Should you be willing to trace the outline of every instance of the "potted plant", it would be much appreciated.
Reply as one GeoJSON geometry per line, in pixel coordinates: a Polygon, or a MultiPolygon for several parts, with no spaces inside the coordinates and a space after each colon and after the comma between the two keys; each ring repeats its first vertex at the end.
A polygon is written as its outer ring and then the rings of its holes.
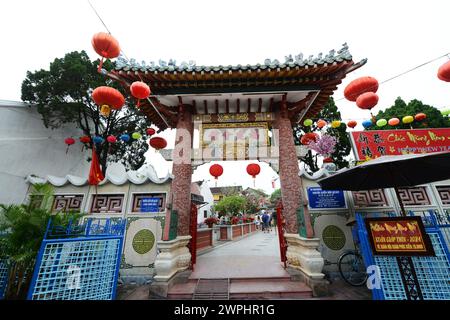
{"type": "Polygon", "coordinates": [[[219,219],[215,217],[209,217],[204,220],[204,223],[208,225],[209,228],[212,228],[214,224],[215,224],[219,223],[219,219]]]}
{"type": "Polygon", "coordinates": [[[240,219],[239,217],[235,216],[234,215],[231,219],[231,224],[232,224],[234,225],[239,223],[240,219]]]}

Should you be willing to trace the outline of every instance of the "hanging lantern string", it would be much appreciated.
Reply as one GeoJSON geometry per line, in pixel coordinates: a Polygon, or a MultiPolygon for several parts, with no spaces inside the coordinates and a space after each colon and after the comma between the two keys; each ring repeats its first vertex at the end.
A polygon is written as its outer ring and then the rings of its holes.
{"type": "MultiPolygon", "coordinates": [[[[155,111],[164,122],[168,128],[170,126],[165,118],[159,111],[150,99],[151,98],[147,97],[147,100],[151,105],[155,111]]],[[[90,0],[88,0],[88,2],[91,7],[98,18],[108,32],[108,33],[112,35],[112,34],[107,26],[97,11],[93,6],[90,0]]],[[[122,54],[129,63],[130,61],[130,60],[125,53],[121,47],[120,50],[122,54]]],[[[140,75],[141,74],[137,73],[138,76],[141,81],[144,82],[144,81],[140,75]]]]}
{"type": "MultiPolygon", "coordinates": [[[[449,58],[450,52],[449,52],[442,55],[429,61],[423,63],[406,71],[394,76],[379,83],[379,85],[380,85],[395,79],[407,74],[420,68],[426,65],[445,57],[449,58]]],[[[372,86],[367,88],[364,92],[368,90],[367,89],[372,89],[376,88],[376,86],[372,86]]],[[[344,97],[343,97],[336,100],[334,101],[340,101],[346,98],[344,97]]]]}

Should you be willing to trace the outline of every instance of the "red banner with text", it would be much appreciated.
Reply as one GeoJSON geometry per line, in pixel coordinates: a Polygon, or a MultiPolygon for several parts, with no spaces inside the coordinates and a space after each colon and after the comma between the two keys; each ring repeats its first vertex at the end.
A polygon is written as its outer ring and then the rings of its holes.
{"type": "Polygon", "coordinates": [[[450,128],[432,128],[428,129],[394,130],[355,131],[351,133],[351,138],[355,152],[356,160],[362,161],[379,157],[385,155],[394,155],[441,152],[450,151],[450,128]]]}

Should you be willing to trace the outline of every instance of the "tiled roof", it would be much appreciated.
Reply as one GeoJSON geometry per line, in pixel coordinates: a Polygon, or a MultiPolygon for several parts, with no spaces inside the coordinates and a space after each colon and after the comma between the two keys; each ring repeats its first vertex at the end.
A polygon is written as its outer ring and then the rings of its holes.
{"type": "Polygon", "coordinates": [[[167,62],[160,59],[157,65],[153,60],[147,64],[144,60],[140,63],[133,59],[128,60],[121,56],[117,59],[115,69],[122,71],[161,72],[215,72],[219,72],[257,70],[293,68],[298,67],[303,67],[307,66],[312,67],[328,64],[339,63],[345,61],[351,61],[352,57],[349,51],[346,42],[339,51],[331,50],[326,54],[320,53],[316,56],[311,55],[307,58],[301,53],[293,57],[292,55],[285,56],[284,62],[281,62],[277,59],[266,59],[262,64],[258,63],[254,65],[224,65],[214,66],[196,65],[194,61],[182,62],[177,65],[175,60],[171,59],[167,62]]]}

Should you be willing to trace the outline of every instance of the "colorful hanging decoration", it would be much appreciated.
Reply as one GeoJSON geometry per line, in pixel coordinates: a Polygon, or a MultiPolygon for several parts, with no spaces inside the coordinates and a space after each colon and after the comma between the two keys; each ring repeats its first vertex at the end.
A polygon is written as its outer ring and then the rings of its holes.
{"type": "Polygon", "coordinates": [[[334,128],[339,128],[341,124],[341,121],[337,120],[335,120],[331,122],[331,127],[334,128]]]}
{"type": "Polygon", "coordinates": [[[150,96],[151,90],[150,92],[150,88],[148,85],[141,81],[136,81],[131,84],[130,89],[131,93],[134,97],[138,99],[137,107],[139,108],[141,99],[146,99],[150,96]]]}
{"type": "Polygon", "coordinates": [[[136,140],[139,140],[142,136],[139,132],[135,132],[132,134],[132,138],[136,140]]]}
{"type": "Polygon", "coordinates": [[[88,136],[82,136],[81,138],[80,136],[80,140],[79,138],[80,142],[87,144],[85,143],[89,143],[91,142],[91,138],[88,136]]]}
{"type": "Polygon", "coordinates": [[[450,82],[450,60],[449,60],[438,69],[438,71],[437,75],[439,79],[446,82],[450,82]]]}
{"type": "Polygon", "coordinates": [[[348,122],[347,125],[348,127],[352,128],[352,129],[356,127],[357,123],[355,120],[352,120],[348,122]]]}
{"type": "Polygon", "coordinates": [[[102,137],[98,136],[94,136],[93,141],[95,144],[100,144],[104,142],[104,139],[102,137]]]}
{"type": "Polygon", "coordinates": [[[425,117],[427,117],[425,113],[419,113],[415,115],[414,119],[417,121],[421,121],[425,119],[427,118],[425,117]]]}
{"type": "Polygon", "coordinates": [[[333,159],[331,157],[327,157],[323,159],[323,163],[333,163],[333,159]]]}
{"type": "Polygon", "coordinates": [[[111,109],[108,105],[102,105],[100,109],[100,114],[105,117],[108,117],[110,115],[111,109]]]}
{"type": "Polygon", "coordinates": [[[309,133],[306,133],[301,137],[300,142],[304,145],[308,145],[312,142],[316,142],[319,138],[319,136],[317,133],[311,132],[307,132],[309,133]]]}
{"type": "Polygon", "coordinates": [[[356,101],[359,96],[367,92],[371,92],[376,93],[378,89],[378,82],[375,78],[368,76],[364,77],[361,77],[350,82],[346,87],[344,91],[344,95],[346,99],[353,102],[356,101]]]}
{"type": "Polygon", "coordinates": [[[362,122],[362,124],[364,128],[368,128],[372,126],[373,124],[372,120],[366,120],[362,122]]]}
{"type": "Polygon", "coordinates": [[[119,138],[120,140],[124,142],[128,142],[130,140],[130,136],[127,134],[122,134],[119,138]]]}
{"type": "Polygon", "coordinates": [[[74,139],[70,137],[71,138],[67,138],[64,140],[66,145],[67,145],[66,151],[66,155],[68,152],[68,150],[71,144],[72,146],[75,142],[75,139],[74,139]]]}
{"type": "Polygon", "coordinates": [[[321,129],[322,128],[326,126],[327,124],[327,122],[325,120],[321,119],[317,121],[317,127],[321,129]]]}
{"type": "Polygon", "coordinates": [[[89,185],[93,185],[97,186],[104,178],[98,159],[95,149],[95,147],[93,147],[92,152],[92,158],[90,170],[88,180],[89,185]]]}
{"type": "MultiPolygon", "coordinates": [[[[96,104],[102,108],[105,105],[111,109],[120,110],[125,103],[125,99],[123,95],[117,90],[111,87],[105,86],[102,86],[95,88],[92,94],[92,98],[96,104]]],[[[105,111],[106,113],[106,108],[105,111]]]]}
{"type": "Polygon", "coordinates": [[[401,121],[397,118],[391,118],[390,120],[389,118],[388,124],[391,126],[397,126],[400,122],[401,121]]]}
{"type": "Polygon", "coordinates": [[[220,177],[223,173],[223,168],[222,166],[218,164],[215,164],[210,167],[209,171],[211,175],[212,176],[214,177],[216,181],[215,184],[217,187],[217,181],[219,176],[220,177]]]}
{"type": "Polygon", "coordinates": [[[402,118],[402,122],[405,124],[409,124],[413,122],[414,120],[413,116],[407,115],[409,116],[406,116],[402,118]]]}
{"type": "Polygon", "coordinates": [[[117,138],[113,135],[109,135],[107,138],[107,142],[111,143],[112,144],[117,142],[117,138]]]}
{"type": "Polygon", "coordinates": [[[94,35],[92,39],[92,45],[94,49],[102,58],[99,65],[98,69],[99,73],[102,67],[104,58],[108,58],[110,59],[118,57],[120,53],[120,47],[118,42],[110,33],[99,32],[94,35]]]}
{"type": "Polygon", "coordinates": [[[248,165],[246,169],[247,173],[252,176],[254,184],[255,187],[256,181],[256,177],[260,172],[261,169],[260,168],[259,164],[255,163],[252,163],[248,165]]]}
{"type": "Polygon", "coordinates": [[[379,127],[384,127],[388,123],[386,119],[379,119],[378,121],[377,119],[376,125],[379,127]]]}
{"type": "Polygon", "coordinates": [[[147,135],[150,136],[154,135],[156,132],[156,130],[152,128],[147,128],[146,131],[147,135]]]}
{"type": "Polygon", "coordinates": [[[304,119],[303,125],[307,127],[312,125],[313,123],[314,122],[310,119],[306,119],[305,121],[304,119]]]}
{"type": "Polygon", "coordinates": [[[370,110],[377,105],[379,98],[377,94],[373,92],[368,92],[361,94],[356,100],[356,104],[359,108],[363,109],[367,109],[370,110]]]}
{"type": "Polygon", "coordinates": [[[160,137],[154,137],[149,140],[150,147],[151,146],[158,151],[162,149],[166,148],[167,144],[167,142],[164,138],[160,137]]]}

